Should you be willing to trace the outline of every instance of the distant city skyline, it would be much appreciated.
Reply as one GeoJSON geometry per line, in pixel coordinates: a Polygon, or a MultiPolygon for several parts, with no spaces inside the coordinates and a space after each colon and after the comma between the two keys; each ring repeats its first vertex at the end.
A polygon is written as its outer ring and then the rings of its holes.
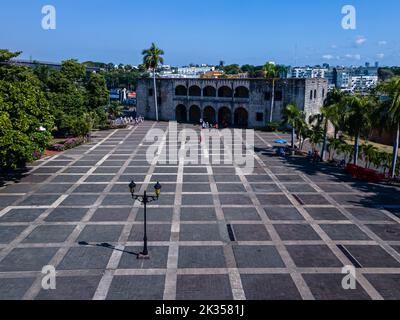
{"type": "Polygon", "coordinates": [[[366,62],[375,63],[385,66],[400,65],[400,41],[397,35],[400,4],[397,0],[354,0],[350,2],[339,0],[326,1],[312,0],[302,2],[287,0],[278,2],[267,0],[250,0],[244,3],[238,0],[205,0],[201,2],[178,0],[154,0],[150,8],[147,2],[139,1],[117,0],[109,3],[90,0],[84,1],[68,1],[54,0],[48,3],[56,8],[57,29],[45,31],[41,26],[43,1],[34,0],[29,1],[18,0],[2,4],[0,15],[0,47],[16,51],[23,51],[21,58],[57,62],[74,57],[81,62],[89,60],[107,63],[136,65],[141,63],[141,51],[154,42],[165,51],[165,63],[174,66],[183,66],[191,63],[217,65],[221,59],[227,63],[262,65],[268,61],[294,66],[331,64],[329,65],[362,65],[366,62]],[[341,25],[342,17],[342,6],[350,4],[356,8],[357,30],[344,30],[341,25]]]}

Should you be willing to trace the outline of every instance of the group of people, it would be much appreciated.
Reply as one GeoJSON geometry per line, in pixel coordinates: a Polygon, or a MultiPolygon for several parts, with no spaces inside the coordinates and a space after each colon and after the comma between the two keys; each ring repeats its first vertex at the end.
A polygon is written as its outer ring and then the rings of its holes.
{"type": "Polygon", "coordinates": [[[132,118],[134,117],[121,117],[116,119],[115,122],[116,125],[125,125],[130,124],[137,125],[144,122],[144,118],[140,116],[141,117],[132,118]]]}
{"type": "Polygon", "coordinates": [[[200,123],[202,127],[202,129],[219,129],[218,123],[214,124],[214,125],[210,123],[205,121],[202,119],[200,119],[200,123]]]}

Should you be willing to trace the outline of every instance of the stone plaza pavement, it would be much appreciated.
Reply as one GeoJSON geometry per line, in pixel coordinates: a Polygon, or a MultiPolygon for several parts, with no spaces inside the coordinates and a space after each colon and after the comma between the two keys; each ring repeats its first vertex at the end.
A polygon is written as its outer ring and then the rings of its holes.
{"type": "MultiPolygon", "coordinates": [[[[275,157],[271,147],[278,136],[273,133],[255,132],[254,174],[246,175],[233,165],[191,165],[183,162],[173,165],[157,165],[157,156],[150,165],[145,155],[150,143],[143,140],[151,128],[167,130],[169,123],[146,122],[140,126],[123,130],[96,132],[91,143],[32,164],[29,173],[17,183],[12,182],[0,188],[0,299],[106,299],[205,300],[248,299],[400,299],[400,191],[393,186],[370,185],[352,179],[338,170],[312,164],[301,158],[284,159],[275,157]],[[150,260],[138,260],[136,254],[141,251],[143,234],[143,208],[130,197],[128,185],[133,178],[143,192],[146,188],[150,193],[158,180],[163,186],[160,200],[148,206],[148,228],[150,260]],[[343,290],[341,269],[347,265],[357,267],[357,285],[355,290],[343,290]],[[52,265],[57,269],[56,290],[42,290],[42,269],[44,265],[52,265]]],[[[163,140],[159,143],[165,148],[170,143],[163,140]]],[[[204,152],[204,145],[198,145],[199,151],[204,152]]]]}

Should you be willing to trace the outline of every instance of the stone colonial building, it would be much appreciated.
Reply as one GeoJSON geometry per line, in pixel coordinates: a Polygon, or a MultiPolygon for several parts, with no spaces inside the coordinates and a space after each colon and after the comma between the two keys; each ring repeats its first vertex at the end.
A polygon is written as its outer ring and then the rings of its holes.
{"type": "MultiPolygon", "coordinates": [[[[160,120],[198,123],[200,119],[213,123],[225,123],[239,127],[255,128],[264,126],[269,121],[271,109],[272,86],[272,80],[256,79],[157,79],[158,109],[160,120]]],[[[273,112],[273,121],[280,121],[282,117],[282,109],[288,104],[293,102],[308,115],[319,113],[328,92],[328,83],[326,79],[316,78],[314,79],[280,79],[275,81],[275,100],[273,112]]],[[[154,98],[154,91],[153,80],[148,78],[138,80],[137,93],[137,114],[153,120],[156,118],[154,98]]]]}

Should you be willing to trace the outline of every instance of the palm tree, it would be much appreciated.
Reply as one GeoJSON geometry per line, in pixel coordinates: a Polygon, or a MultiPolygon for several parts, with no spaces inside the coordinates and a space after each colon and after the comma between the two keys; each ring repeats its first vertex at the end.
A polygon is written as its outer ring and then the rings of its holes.
{"type": "Polygon", "coordinates": [[[153,42],[151,46],[151,47],[142,51],[143,59],[143,64],[147,70],[151,70],[153,72],[154,98],[155,103],[156,121],[160,120],[159,119],[158,108],[157,94],[156,79],[156,71],[159,64],[163,64],[164,60],[162,56],[164,55],[164,51],[156,46],[153,42]]]}
{"type": "Polygon", "coordinates": [[[352,96],[348,96],[343,99],[343,115],[345,122],[347,132],[355,138],[354,147],[354,153],[353,157],[354,165],[358,165],[359,155],[359,147],[361,135],[367,131],[371,126],[371,114],[374,108],[374,104],[371,98],[367,96],[356,95],[352,96]]]}
{"type": "Polygon", "coordinates": [[[327,147],[328,155],[328,160],[330,161],[335,156],[334,152],[339,149],[339,147],[341,144],[341,142],[333,137],[332,137],[328,139],[327,147]]]}
{"type": "Polygon", "coordinates": [[[378,149],[374,146],[370,144],[366,144],[368,145],[362,145],[360,149],[361,153],[362,153],[364,162],[365,162],[365,166],[366,168],[370,168],[371,163],[374,163],[374,161],[377,157],[378,149]]]}
{"type": "MultiPolygon", "coordinates": [[[[269,122],[273,122],[273,117],[275,98],[275,86],[276,78],[280,76],[280,71],[278,67],[273,63],[266,63],[263,67],[264,77],[267,79],[272,80],[272,87],[271,98],[270,113],[269,122]]],[[[268,111],[265,112],[268,113],[268,111]]]]}
{"type": "Polygon", "coordinates": [[[117,102],[113,102],[107,107],[107,111],[109,115],[113,119],[115,119],[119,117],[123,114],[123,109],[121,105],[117,102]]]}
{"type": "Polygon", "coordinates": [[[287,125],[291,126],[291,148],[294,149],[295,143],[295,135],[296,125],[298,121],[301,116],[301,110],[293,103],[286,105],[286,107],[283,111],[283,123],[287,125]]]}
{"type": "Polygon", "coordinates": [[[339,114],[340,104],[343,98],[343,94],[339,89],[335,89],[328,93],[327,98],[324,103],[324,105],[321,109],[321,113],[323,117],[324,136],[322,148],[321,153],[321,162],[325,161],[325,152],[327,147],[328,139],[328,133],[329,123],[332,123],[335,128],[335,137],[336,139],[336,134],[339,123],[339,114]]]}

